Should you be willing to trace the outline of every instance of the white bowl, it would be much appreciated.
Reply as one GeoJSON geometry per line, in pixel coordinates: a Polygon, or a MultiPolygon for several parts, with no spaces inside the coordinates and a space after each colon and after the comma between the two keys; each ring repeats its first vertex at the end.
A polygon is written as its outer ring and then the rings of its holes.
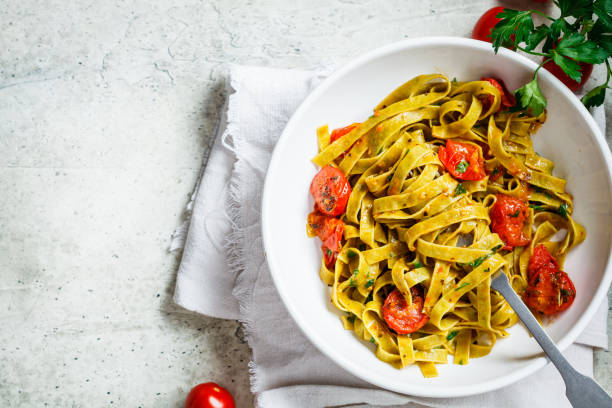
{"type": "MultiPolygon", "coordinates": [[[[288,123],[274,151],[265,182],[262,207],[262,229],[267,260],[276,286],[290,314],[315,346],[347,371],[377,386],[405,394],[432,397],[453,397],[482,393],[508,385],[534,372],[547,363],[540,348],[522,325],[514,325],[508,338],[498,340],[490,355],[470,361],[469,365],[437,365],[439,377],[424,379],[416,366],[398,370],[376,358],[372,346],[357,339],[353,332],[344,330],[339,319],[340,313],[330,302],[329,289],[318,277],[321,255],[319,242],[306,236],[306,219],[313,206],[308,187],[317,170],[310,160],[317,152],[316,127],[328,123],[331,129],[366,119],[380,100],[398,86],[416,75],[437,72],[463,80],[474,80],[484,76],[502,78],[509,89],[516,89],[531,79],[536,66],[534,62],[512,51],[502,49],[495,55],[490,44],[463,38],[433,37],[403,41],[372,51],[341,68],[321,84],[301,105],[288,123]]],[[[540,70],[540,86],[548,101],[548,117],[545,124],[534,137],[534,150],[555,162],[554,175],[568,179],[567,189],[575,198],[575,219],[586,227],[587,239],[568,255],[565,266],[577,289],[577,296],[573,305],[545,329],[559,347],[563,350],[574,341],[591,319],[607,292],[612,276],[610,253],[612,245],[612,158],[602,133],[587,110],[563,84],[545,70],[540,70]]]]}

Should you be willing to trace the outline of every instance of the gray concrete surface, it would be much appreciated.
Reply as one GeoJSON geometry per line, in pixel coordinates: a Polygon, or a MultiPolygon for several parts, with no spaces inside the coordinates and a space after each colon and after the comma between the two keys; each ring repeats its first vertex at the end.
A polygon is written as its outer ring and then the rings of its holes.
{"type": "MultiPolygon", "coordinates": [[[[429,35],[468,36],[478,15],[497,2],[480,0],[457,2],[440,1],[307,0],[211,1],[62,1],[6,0],[0,10],[0,329],[0,406],[7,407],[181,407],[187,391],[198,382],[213,380],[231,389],[240,407],[252,406],[248,383],[249,349],[242,338],[239,323],[195,315],[172,305],[173,284],[180,254],[167,252],[170,235],[179,222],[206,152],[209,137],[223,100],[224,66],[228,62],[289,68],[339,64],[377,46],[406,38],[429,35]]],[[[612,359],[607,351],[595,353],[596,377],[612,392],[612,359]]],[[[519,8],[529,2],[518,1],[505,3],[519,8]]]]}

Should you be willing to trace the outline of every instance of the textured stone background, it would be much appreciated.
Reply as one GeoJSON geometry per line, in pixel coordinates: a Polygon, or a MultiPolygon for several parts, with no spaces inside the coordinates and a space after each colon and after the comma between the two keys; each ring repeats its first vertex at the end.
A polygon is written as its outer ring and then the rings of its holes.
{"type": "MultiPolygon", "coordinates": [[[[341,63],[375,47],[406,38],[429,35],[468,36],[478,15],[498,2],[479,0],[464,1],[282,0],[240,1],[66,1],[5,0],[0,11],[0,320],[0,406],[67,406],[180,407],[192,384],[214,379],[234,392],[239,407],[251,406],[247,365],[250,353],[237,322],[213,319],[189,313],[173,305],[171,300],[179,254],[167,253],[170,235],[182,219],[182,213],[206,153],[209,137],[224,98],[225,63],[304,68],[341,63]]],[[[596,377],[612,391],[612,360],[607,352],[596,352],[596,377]]],[[[524,8],[529,1],[509,1],[501,4],[524,8]]]]}

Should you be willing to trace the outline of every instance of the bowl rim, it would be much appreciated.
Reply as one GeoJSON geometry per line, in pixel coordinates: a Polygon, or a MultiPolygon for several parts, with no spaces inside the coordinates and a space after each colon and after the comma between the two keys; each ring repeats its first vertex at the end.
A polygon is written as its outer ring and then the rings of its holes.
{"type": "MultiPolygon", "coordinates": [[[[290,315],[302,332],[317,349],[348,372],[369,383],[382,388],[404,394],[423,397],[460,397],[483,393],[507,386],[528,376],[546,365],[547,360],[541,353],[529,364],[504,376],[476,384],[422,389],[418,386],[407,383],[401,387],[387,384],[377,375],[372,375],[360,369],[357,363],[337,354],[316,331],[305,329],[286,293],[278,290],[280,277],[275,255],[270,245],[272,233],[270,220],[274,217],[268,210],[272,201],[270,175],[277,169],[281,150],[288,141],[297,120],[310,106],[317,97],[345,74],[373,60],[389,54],[427,46],[459,46],[493,52],[490,43],[461,37],[441,36],[433,36],[402,40],[372,50],[342,65],[317,86],[305,99],[294,112],[284,129],[273,151],[264,184],[261,206],[261,224],[264,250],[271,275],[277,291],[290,315]]],[[[540,70],[539,74],[552,81],[554,85],[584,117],[590,131],[593,135],[607,168],[607,183],[612,187],[612,155],[603,135],[593,117],[576,96],[559,80],[546,70],[540,70]]],[[[571,329],[555,344],[562,351],[573,343],[589,322],[599,307],[612,281],[612,257],[609,252],[604,273],[600,283],[585,312],[571,329]]],[[[511,50],[500,48],[499,54],[506,56],[534,71],[538,67],[535,62],[511,50]]]]}

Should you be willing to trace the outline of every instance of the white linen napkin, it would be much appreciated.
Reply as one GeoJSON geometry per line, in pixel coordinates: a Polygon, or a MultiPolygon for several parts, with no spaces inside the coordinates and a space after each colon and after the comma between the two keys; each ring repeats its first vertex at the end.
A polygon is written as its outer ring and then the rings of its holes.
{"type": "MultiPolygon", "coordinates": [[[[266,408],[285,407],[333,407],[364,404],[379,406],[484,407],[569,406],[560,375],[550,364],[530,377],[497,391],[470,397],[449,399],[435,399],[405,396],[377,388],[349,374],[318,351],[305,337],[289,315],[275,289],[265,260],[260,227],[260,209],[263,184],[271,153],[287,121],[301,102],[323,78],[319,73],[305,71],[269,69],[233,65],[230,69],[231,93],[226,114],[219,126],[220,138],[216,135],[206,168],[188,209],[191,214],[190,224],[178,229],[171,248],[180,248],[185,237],[183,257],[178,273],[174,299],[176,303],[188,309],[214,317],[238,319],[244,324],[248,342],[253,352],[251,364],[251,386],[257,406],[266,408]]],[[[570,346],[564,354],[578,370],[589,376],[593,375],[592,347],[607,348],[606,320],[607,299],[575,345],[570,346]]],[[[599,112],[598,121],[602,129],[604,115],[599,112]]]]}

